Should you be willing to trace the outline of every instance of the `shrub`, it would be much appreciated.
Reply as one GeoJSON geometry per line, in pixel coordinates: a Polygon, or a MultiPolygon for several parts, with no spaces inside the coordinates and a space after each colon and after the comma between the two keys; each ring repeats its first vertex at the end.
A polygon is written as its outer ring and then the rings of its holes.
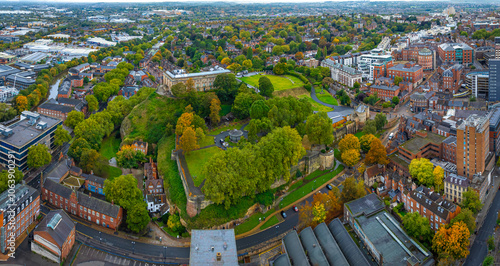
{"type": "Polygon", "coordinates": [[[307,91],[311,91],[312,86],[310,85],[312,84],[308,83],[303,86],[307,91]]]}
{"type": "Polygon", "coordinates": [[[323,149],[322,148],[321,153],[326,153],[325,149],[323,149]]]}

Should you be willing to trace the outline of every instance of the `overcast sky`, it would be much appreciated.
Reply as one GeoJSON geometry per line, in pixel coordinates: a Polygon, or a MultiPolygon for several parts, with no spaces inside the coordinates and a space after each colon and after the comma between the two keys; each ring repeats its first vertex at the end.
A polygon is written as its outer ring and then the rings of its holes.
{"type": "MultiPolygon", "coordinates": [[[[213,1],[187,0],[34,0],[31,2],[69,2],[67,3],[76,2],[111,2],[134,3],[141,3],[156,2],[154,3],[163,2],[215,2],[213,1]]],[[[249,0],[214,0],[220,2],[226,2],[249,3],[300,3],[321,2],[325,2],[325,0],[249,0]]],[[[370,2],[391,1],[423,1],[421,0],[370,0],[370,2]]],[[[327,0],[334,2],[344,2],[347,0],[327,0]]],[[[3,0],[6,2],[19,2],[16,0],[3,0]]],[[[365,1],[363,0],[356,0],[359,1],[365,1]]]]}

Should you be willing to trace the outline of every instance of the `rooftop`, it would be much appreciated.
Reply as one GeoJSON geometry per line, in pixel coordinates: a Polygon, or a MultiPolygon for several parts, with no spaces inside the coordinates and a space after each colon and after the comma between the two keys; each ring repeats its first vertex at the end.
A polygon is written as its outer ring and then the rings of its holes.
{"type": "Polygon", "coordinates": [[[430,132],[426,131],[427,135],[427,137],[422,137],[418,135],[412,139],[409,140],[402,144],[401,147],[415,154],[419,152],[421,148],[425,146],[430,143],[439,144],[443,142],[446,138],[446,137],[430,132]]]}
{"type": "Polygon", "coordinates": [[[45,132],[50,129],[54,126],[61,123],[62,120],[42,115],[39,115],[39,118],[35,124],[30,124],[30,119],[21,114],[21,120],[9,126],[13,133],[11,136],[7,137],[3,135],[0,135],[0,143],[3,142],[17,147],[21,147],[25,145],[31,141],[37,138],[45,132]],[[43,129],[40,129],[37,124],[45,122],[47,126],[43,129]]]}
{"type": "Polygon", "coordinates": [[[174,74],[169,71],[164,72],[171,78],[187,78],[203,76],[208,75],[216,75],[225,73],[229,73],[232,71],[225,69],[214,69],[213,71],[209,71],[197,73],[194,73],[174,74]]]}
{"type": "Polygon", "coordinates": [[[403,64],[398,64],[394,66],[388,69],[391,70],[400,71],[411,72],[415,72],[423,68],[419,65],[414,65],[408,68],[403,64]]]}
{"type": "MultiPolygon", "coordinates": [[[[34,231],[34,235],[40,232],[45,232],[51,237],[53,242],[57,243],[58,247],[61,248],[66,240],[70,236],[71,232],[75,227],[75,224],[65,211],[61,209],[56,210],[51,210],[37,226],[34,231]]],[[[43,237],[45,238],[48,236],[44,234],[43,237]]]]}
{"type": "Polygon", "coordinates": [[[237,251],[234,230],[232,229],[228,229],[226,230],[192,230],[190,254],[190,264],[195,265],[238,265],[237,251]],[[218,255],[220,255],[220,260],[218,260],[218,255]]]}

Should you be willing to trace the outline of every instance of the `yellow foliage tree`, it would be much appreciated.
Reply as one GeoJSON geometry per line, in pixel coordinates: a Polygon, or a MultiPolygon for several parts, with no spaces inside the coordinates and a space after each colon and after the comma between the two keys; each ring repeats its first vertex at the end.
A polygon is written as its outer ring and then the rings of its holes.
{"type": "Polygon", "coordinates": [[[348,166],[351,167],[355,165],[359,162],[360,156],[359,150],[354,149],[350,149],[341,154],[342,161],[348,166]]]}
{"type": "Polygon", "coordinates": [[[198,149],[199,147],[195,130],[191,127],[186,127],[183,132],[181,137],[180,138],[180,147],[183,151],[183,153],[189,153],[190,151],[198,149]]]}
{"type": "Polygon", "coordinates": [[[466,224],[462,221],[453,224],[450,228],[446,228],[443,224],[439,229],[435,235],[432,242],[432,247],[437,254],[448,254],[455,259],[465,258],[469,253],[469,249],[468,251],[470,233],[466,224]]]}
{"type": "Polygon", "coordinates": [[[212,124],[216,126],[220,121],[220,116],[219,114],[221,110],[221,104],[219,99],[217,98],[219,97],[215,97],[215,98],[211,100],[210,111],[210,117],[212,124]]]}
{"type": "Polygon", "coordinates": [[[183,113],[179,119],[178,119],[176,127],[175,132],[178,136],[182,135],[185,129],[186,128],[191,126],[192,121],[193,117],[193,113],[189,112],[184,112],[186,113],[183,113]]]}
{"type": "Polygon", "coordinates": [[[440,188],[443,183],[444,174],[444,170],[440,166],[436,166],[433,171],[434,179],[434,184],[436,188],[436,191],[439,192],[440,190],[440,188]]]}
{"type": "Polygon", "coordinates": [[[28,100],[26,96],[21,95],[16,98],[16,105],[19,112],[20,112],[24,111],[28,109],[28,100]]]}
{"type": "Polygon", "coordinates": [[[326,218],[326,212],[324,204],[319,202],[315,202],[317,203],[314,203],[313,212],[313,221],[317,224],[324,222],[326,218]]]}
{"type": "Polygon", "coordinates": [[[226,57],[221,60],[221,64],[224,64],[229,66],[231,64],[231,60],[227,57],[226,57]]]}
{"type": "Polygon", "coordinates": [[[385,165],[389,163],[389,160],[387,159],[387,155],[385,147],[381,143],[380,139],[376,138],[374,139],[373,139],[371,144],[370,149],[365,159],[367,164],[372,164],[376,163],[381,165],[385,165]]]}
{"type": "Polygon", "coordinates": [[[359,150],[360,148],[360,143],[358,138],[352,134],[347,134],[339,143],[339,149],[341,153],[342,154],[347,151],[352,149],[359,150]]]}

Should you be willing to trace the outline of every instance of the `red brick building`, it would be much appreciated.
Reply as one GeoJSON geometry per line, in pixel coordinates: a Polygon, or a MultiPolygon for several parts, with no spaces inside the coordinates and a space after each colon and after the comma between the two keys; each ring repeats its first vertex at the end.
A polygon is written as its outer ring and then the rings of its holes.
{"type": "Polygon", "coordinates": [[[72,107],[58,104],[54,103],[45,102],[37,107],[37,112],[44,115],[51,117],[58,118],[64,120],[67,118],[68,113],[74,110],[76,110],[72,107]]]}
{"type": "Polygon", "coordinates": [[[443,140],[443,144],[442,159],[451,163],[456,164],[456,158],[457,138],[454,136],[450,136],[443,140]]]}
{"type": "Polygon", "coordinates": [[[467,66],[472,64],[474,60],[474,50],[468,45],[464,43],[444,43],[439,45],[437,51],[439,56],[443,62],[456,62],[467,66]]]}
{"type": "Polygon", "coordinates": [[[63,262],[68,256],[75,242],[75,234],[76,228],[75,224],[69,216],[62,210],[51,210],[38,225],[33,232],[34,238],[31,244],[31,249],[32,251],[57,263],[63,262]]]}
{"type": "Polygon", "coordinates": [[[416,85],[423,81],[423,68],[420,66],[414,63],[407,63],[403,65],[401,64],[396,65],[387,69],[387,77],[394,79],[396,76],[400,77],[404,80],[403,81],[411,83],[414,85],[416,85]]]}
{"type": "Polygon", "coordinates": [[[78,191],[75,191],[70,188],[55,182],[49,179],[45,179],[42,188],[42,199],[50,203],[50,205],[63,209],[67,212],[98,225],[116,230],[122,221],[123,215],[123,211],[120,206],[95,198],[78,191]]]}
{"type": "Polygon", "coordinates": [[[133,149],[136,151],[140,151],[147,155],[148,147],[148,143],[141,140],[142,141],[134,141],[132,144],[133,149]]]}

